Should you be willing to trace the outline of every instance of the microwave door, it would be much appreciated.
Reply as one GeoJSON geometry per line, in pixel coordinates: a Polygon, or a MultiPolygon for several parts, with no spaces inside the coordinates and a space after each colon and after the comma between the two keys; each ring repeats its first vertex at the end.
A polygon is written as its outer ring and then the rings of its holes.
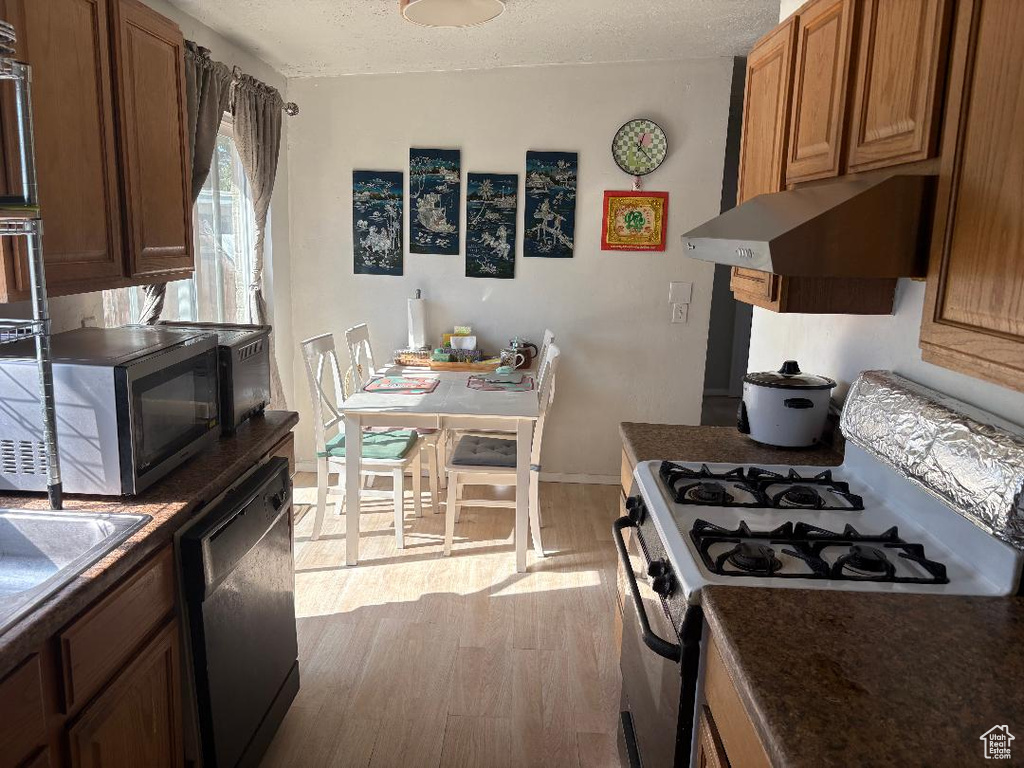
{"type": "Polygon", "coordinates": [[[128,369],[127,391],[128,417],[131,456],[126,480],[130,482],[131,492],[136,493],[154,482],[219,435],[219,409],[216,348],[176,360],[167,360],[167,355],[191,351],[186,348],[158,356],[161,365],[149,364],[128,369]]]}

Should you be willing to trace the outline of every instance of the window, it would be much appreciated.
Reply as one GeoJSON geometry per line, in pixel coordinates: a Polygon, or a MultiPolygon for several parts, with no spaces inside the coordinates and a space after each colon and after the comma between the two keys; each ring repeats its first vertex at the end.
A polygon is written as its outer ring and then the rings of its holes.
{"type": "MultiPolygon", "coordinates": [[[[249,287],[254,258],[255,226],[250,191],[234,141],[230,120],[224,120],[220,127],[211,169],[195,204],[193,214],[196,260],[196,269],[193,279],[168,282],[162,320],[196,320],[220,322],[249,322],[251,303],[249,287]]],[[[106,326],[114,326],[138,322],[144,302],[143,287],[104,291],[104,314],[106,326]]]]}

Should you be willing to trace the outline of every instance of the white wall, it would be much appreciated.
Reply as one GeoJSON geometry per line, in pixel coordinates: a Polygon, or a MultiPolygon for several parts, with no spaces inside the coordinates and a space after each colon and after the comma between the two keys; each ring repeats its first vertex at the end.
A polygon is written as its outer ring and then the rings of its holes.
{"type": "MultiPolygon", "coordinates": [[[[420,287],[429,301],[429,332],[432,338],[456,323],[473,325],[486,349],[495,350],[515,333],[538,341],[547,326],[555,331],[564,354],[555,407],[545,441],[544,468],[546,473],[616,475],[619,463],[618,423],[623,420],[699,423],[713,265],[683,257],[679,238],[683,231],[718,214],[729,94],[731,59],[575,66],[289,80],[289,98],[299,102],[303,113],[291,122],[289,144],[294,345],[307,336],[330,331],[343,347],[343,329],[366,320],[379,357],[406,343],[405,299],[420,287]],[[409,146],[462,148],[463,171],[511,172],[523,174],[527,149],[579,151],[579,174],[575,259],[522,259],[522,204],[515,280],[464,278],[464,256],[406,255],[404,277],[353,275],[351,229],[351,173],[354,168],[407,170],[409,146]],[[612,163],[609,147],[614,132],[628,117],[648,115],[664,126],[671,145],[667,161],[645,184],[648,189],[670,191],[668,249],[666,253],[609,253],[600,251],[600,221],[603,189],[629,189],[631,180],[612,163]],[[668,281],[693,281],[694,289],[688,324],[669,324],[668,281]]],[[[303,416],[298,429],[300,459],[312,456],[312,431],[300,357],[295,355],[296,401],[303,416]]]]}
{"type": "MultiPolygon", "coordinates": [[[[1024,394],[1004,388],[923,362],[918,344],[925,286],[923,282],[906,279],[899,281],[894,315],[881,317],[813,315],[782,315],[754,307],[748,371],[775,370],[784,359],[797,359],[804,370],[831,376],[841,382],[836,397],[843,400],[847,388],[860,371],[868,369],[891,369],[911,379],[994,413],[1014,423],[1024,424],[1024,394]]],[[[780,19],[784,19],[799,7],[801,0],[783,0],[780,19]]]]}
{"type": "MultiPolygon", "coordinates": [[[[290,300],[291,294],[288,255],[289,238],[287,172],[287,117],[284,123],[278,180],[271,207],[271,240],[268,244],[267,271],[272,282],[271,293],[274,299],[270,303],[275,327],[284,338],[290,337],[290,300]]],[[[212,57],[231,66],[237,65],[244,71],[285,92],[286,80],[268,65],[163,0],[143,0],[151,7],[179,24],[186,38],[210,49],[212,57]]],[[[76,328],[85,321],[93,325],[103,325],[103,310],[102,293],[95,293],[51,298],[50,311],[54,333],[76,328]]],[[[292,390],[292,345],[284,344],[278,353],[285,392],[290,397],[292,390]]],[[[9,305],[0,304],[0,316],[30,316],[30,309],[27,301],[9,305]]]]}

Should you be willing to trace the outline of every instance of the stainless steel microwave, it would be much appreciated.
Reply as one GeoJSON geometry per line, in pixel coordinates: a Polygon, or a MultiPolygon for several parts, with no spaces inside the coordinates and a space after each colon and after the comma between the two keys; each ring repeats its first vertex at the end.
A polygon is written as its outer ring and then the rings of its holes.
{"type": "MultiPolygon", "coordinates": [[[[70,493],[119,496],[138,494],[220,437],[217,336],[213,334],[172,332],[158,327],[136,326],[110,329],[83,328],[51,336],[57,437],[64,491],[70,493]]],[[[46,491],[46,456],[42,440],[42,424],[33,341],[0,347],[0,490],[46,491]]]]}

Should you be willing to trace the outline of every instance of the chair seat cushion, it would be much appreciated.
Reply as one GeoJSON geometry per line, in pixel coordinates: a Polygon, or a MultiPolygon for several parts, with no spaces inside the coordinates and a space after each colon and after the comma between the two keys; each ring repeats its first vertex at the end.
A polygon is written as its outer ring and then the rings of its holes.
{"type": "MultiPolygon", "coordinates": [[[[397,460],[403,458],[412,448],[416,444],[417,434],[415,430],[398,430],[376,431],[364,430],[362,436],[362,459],[397,460]]],[[[345,433],[341,432],[326,443],[326,451],[318,452],[318,456],[345,457],[346,453],[345,440],[345,433]]]]}
{"type": "Polygon", "coordinates": [[[459,441],[451,456],[450,463],[454,465],[463,465],[508,468],[516,468],[517,444],[515,440],[478,436],[464,436],[459,441]]]}

